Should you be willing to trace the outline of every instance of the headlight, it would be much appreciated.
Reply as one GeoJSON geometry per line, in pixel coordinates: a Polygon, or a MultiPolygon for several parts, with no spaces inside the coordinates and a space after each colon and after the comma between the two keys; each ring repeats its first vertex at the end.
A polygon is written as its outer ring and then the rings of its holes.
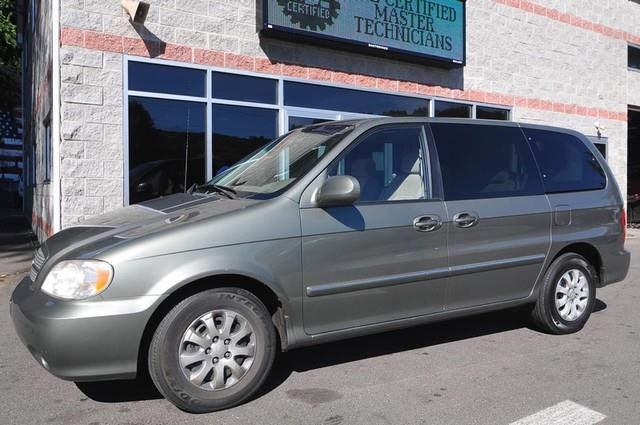
{"type": "Polygon", "coordinates": [[[91,260],[73,260],[71,261],[63,261],[55,265],[48,273],[41,288],[43,292],[58,298],[79,300],[88,298],[99,294],[105,290],[111,282],[113,275],[113,269],[111,265],[103,261],[91,260]]]}

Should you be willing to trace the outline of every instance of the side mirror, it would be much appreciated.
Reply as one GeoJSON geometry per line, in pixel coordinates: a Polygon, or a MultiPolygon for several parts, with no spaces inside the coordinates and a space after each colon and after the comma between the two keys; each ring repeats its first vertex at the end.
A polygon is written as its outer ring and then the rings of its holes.
{"type": "Polygon", "coordinates": [[[327,207],[351,205],[359,199],[360,195],[360,185],[357,179],[351,176],[334,176],[336,177],[331,177],[324,182],[317,192],[315,198],[315,205],[322,208],[327,207]]]}
{"type": "Polygon", "coordinates": [[[151,187],[149,183],[147,182],[142,182],[137,185],[136,190],[137,193],[143,193],[149,191],[151,187]]]}

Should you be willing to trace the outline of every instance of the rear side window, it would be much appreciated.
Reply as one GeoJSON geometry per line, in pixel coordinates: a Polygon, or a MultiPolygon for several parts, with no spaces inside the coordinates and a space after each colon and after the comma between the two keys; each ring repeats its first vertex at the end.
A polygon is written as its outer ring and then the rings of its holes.
{"type": "Polygon", "coordinates": [[[530,149],[519,128],[468,124],[446,124],[432,123],[431,127],[434,137],[439,159],[446,200],[462,200],[536,195],[544,193],[541,180],[530,149]]]}
{"type": "Polygon", "coordinates": [[[598,190],[606,187],[606,176],[604,171],[594,155],[582,141],[576,137],[569,134],[557,132],[524,128],[523,130],[531,146],[539,166],[542,176],[545,189],[547,193],[556,193],[577,191],[598,190]]]}

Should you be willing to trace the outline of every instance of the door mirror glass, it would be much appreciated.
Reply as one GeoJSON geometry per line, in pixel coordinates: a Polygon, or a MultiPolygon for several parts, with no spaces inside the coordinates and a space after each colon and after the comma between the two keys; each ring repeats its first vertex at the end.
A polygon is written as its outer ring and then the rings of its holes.
{"type": "Polygon", "coordinates": [[[351,205],[359,199],[360,195],[360,185],[357,179],[351,176],[346,175],[331,177],[325,181],[316,194],[315,199],[316,206],[322,208],[326,207],[351,205]]]}

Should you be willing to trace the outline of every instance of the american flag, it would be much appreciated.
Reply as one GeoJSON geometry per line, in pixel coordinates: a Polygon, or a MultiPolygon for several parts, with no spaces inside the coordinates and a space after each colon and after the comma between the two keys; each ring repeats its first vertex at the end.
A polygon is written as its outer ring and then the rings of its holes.
{"type": "Polygon", "coordinates": [[[0,110],[0,138],[20,139],[21,133],[16,125],[13,115],[8,111],[0,110]]]}

